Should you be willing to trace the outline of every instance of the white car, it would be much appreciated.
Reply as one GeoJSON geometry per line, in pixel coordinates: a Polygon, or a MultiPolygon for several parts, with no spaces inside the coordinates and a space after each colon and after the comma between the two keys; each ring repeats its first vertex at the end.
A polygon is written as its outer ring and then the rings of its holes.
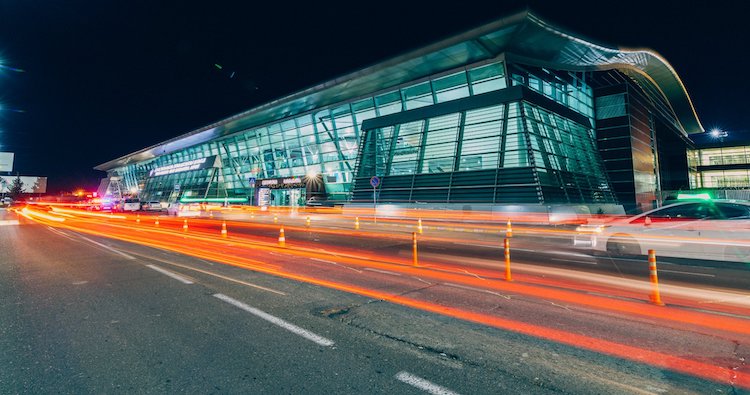
{"type": "Polygon", "coordinates": [[[133,212],[140,210],[141,206],[140,200],[138,199],[126,199],[122,202],[121,209],[124,213],[128,211],[133,212]]]}
{"type": "Polygon", "coordinates": [[[145,211],[161,211],[162,209],[161,203],[158,201],[150,201],[146,202],[142,202],[141,209],[145,211]]]}
{"type": "Polygon", "coordinates": [[[167,210],[167,214],[171,216],[186,217],[196,217],[201,215],[201,207],[199,203],[187,203],[173,202],[168,205],[167,210]]]}
{"type": "Polygon", "coordinates": [[[646,255],[649,249],[654,249],[657,256],[750,263],[750,203],[743,201],[719,200],[693,200],[674,203],[635,216],[598,225],[584,225],[578,226],[573,245],[591,247],[595,252],[606,253],[611,256],[635,256],[646,255]]]}

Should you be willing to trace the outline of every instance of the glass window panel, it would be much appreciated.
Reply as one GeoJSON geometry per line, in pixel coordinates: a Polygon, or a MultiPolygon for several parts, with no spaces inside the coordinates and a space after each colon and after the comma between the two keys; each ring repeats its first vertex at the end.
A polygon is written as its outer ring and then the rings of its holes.
{"type": "Polygon", "coordinates": [[[434,104],[431,90],[429,82],[424,82],[411,87],[403,88],[402,92],[404,104],[407,110],[426,106],[434,104]]]}
{"type": "Polygon", "coordinates": [[[443,77],[435,80],[431,83],[435,91],[437,102],[444,102],[469,96],[469,91],[467,81],[466,73],[462,70],[461,72],[443,77]]]}
{"type": "Polygon", "coordinates": [[[469,71],[469,76],[472,86],[473,93],[474,95],[506,88],[505,73],[503,63],[494,63],[478,67],[469,71]]]}
{"type": "Polygon", "coordinates": [[[399,91],[395,91],[380,95],[375,97],[375,101],[379,116],[382,116],[402,111],[401,95],[399,91]]]}

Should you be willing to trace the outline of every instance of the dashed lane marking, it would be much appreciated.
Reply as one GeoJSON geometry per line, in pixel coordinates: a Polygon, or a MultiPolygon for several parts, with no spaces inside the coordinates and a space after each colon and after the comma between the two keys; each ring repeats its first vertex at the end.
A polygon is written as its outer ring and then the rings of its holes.
{"type": "Polygon", "coordinates": [[[322,346],[329,347],[333,346],[335,343],[331,340],[304,329],[263,311],[248,305],[242,302],[222,294],[218,293],[213,295],[215,297],[230,304],[286,330],[322,346]]]}
{"type": "Polygon", "coordinates": [[[146,265],[146,266],[158,272],[177,280],[185,284],[193,284],[193,281],[189,280],[186,278],[180,275],[162,268],[158,266],[150,264],[146,265]]]}
{"type": "Polygon", "coordinates": [[[437,384],[431,382],[427,380],[420,377],[414,375],[405,371],[401,371],[395,375],[396,379],[402,382],[410,385],[429,393],[435,395],[459,395],[457,393],[437,384]]]}

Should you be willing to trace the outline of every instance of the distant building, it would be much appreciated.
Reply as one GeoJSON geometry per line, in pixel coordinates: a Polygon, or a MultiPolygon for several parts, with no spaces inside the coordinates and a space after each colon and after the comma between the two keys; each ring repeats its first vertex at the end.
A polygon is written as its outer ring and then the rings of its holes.
{"type": "Polygon", "coordinates": [[[584,206],[592,211],[645,210],[657,206],[663,191],[690,188],[687,150],[693,146],[687,135],[704,132],[686,90],[672,67],[658,54],[649,50],[627,50],[598,44],[553,26],[529,12],[522,12],[283,98],[95,167],[108,173],[111,184],[101,190],[138,191],[143,199],[168,201],[211,198],[245,201],[259,205],[299,205],[312,198],[347,204],[372,204],[374,176],[378,202],[462,208],[584,206]]]}
{"type": "Polygon", "coordinates": [[[691,188],[698,189],[735,190],[735,192],[721,193],[720,197],[750,198],[750,132],[744,131],[736,131],[728,132],[716,130],[716,131],[693,135],[690,136],[696,146],[688,152],[689,167],[695,171],[691,172],[690,183],[691,188]],[[738,190],[746,190],[743,195],[738,190]]]}

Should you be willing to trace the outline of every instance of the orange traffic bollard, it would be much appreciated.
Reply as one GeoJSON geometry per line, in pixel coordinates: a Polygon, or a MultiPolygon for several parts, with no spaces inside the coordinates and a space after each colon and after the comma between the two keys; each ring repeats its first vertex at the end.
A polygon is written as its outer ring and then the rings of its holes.
{"type": "Polygon", "coordinates": [[[155,221],[155,226],[159,226],[160,225],[158,217],[155,221]]]}
{"type": "Polygon", "coordinates": [[[512,238],[512,228],[510,219],[508,219],[507,223],[506,234],[506,238],[512,238]]]}
{"type": "Polygon", "coordinates": [[[140,214],[137,214],[136,223],[140,223],[141,222],[140,218],[140,214]]]}
{"type": "Polygon", "coordinates": [[[418,220],[418,223],[417,230],[419,234],[423,234],[423,230],[422,221],[420,217],[418,220]]]}
{"type": "Polygon", "coordinates": [[[187,232],[188,228],[187,219],[185,219],[183,224],[183,228],[182,226],[184,232],[187,232]]]}
{"type": "Polygon", "coordinates": [[[274,220],[273,218],[274,223],[278,223],[278,217],[275,213],[274,216],[274,220]]]}
{"type": "Polygon", "coordinates": [[[510,265],[511,261],[510,260],[510,248],[509,239],[505,238],[507,239],[504,239],[504,247],[505,269],[505,280],[508,281],[512,281],[510,265]]]}
{"type": "Polygon", "coordinates": [[[417,245],[417,233],[413,231],[412,235],[413,243],[413,264],[414,266],[418,266],[418,262],[417,245]]]}
{"type": "Polygon", "coordinates": [[[307,216],[306,219],[306,226],[309,228],[311,224],[311,221],[310,216],[307,216]]]}
{"type": "Polygon", "coordinates": [[[355,230],[359,230],[360,228],[359,218],[357,217],[355,217],[355,230]]]}
{"type": "Polygon", "coordinates": [[[225,238],[227,237],[227,232],[226,223],[224,220],[222,223],[221,236],[225,238]]]}
{"type": "Polygon", "coordinates": [[[279,246],[284,247],[285,247],[285,235],[283,225],[282,225],[280,229],[279,237],[278,240],[279,246]]]}
{"type": "Polygon", "coordinates": [[[652,292],[650,298],[651,303],[661,306],[665,304],[661,301],[658,283],[658,279],[656,263],[656,259],[655,250],[649,248],[648,253],[648,259],[650,275],[650,280],[652,287],[652,292]]]}

